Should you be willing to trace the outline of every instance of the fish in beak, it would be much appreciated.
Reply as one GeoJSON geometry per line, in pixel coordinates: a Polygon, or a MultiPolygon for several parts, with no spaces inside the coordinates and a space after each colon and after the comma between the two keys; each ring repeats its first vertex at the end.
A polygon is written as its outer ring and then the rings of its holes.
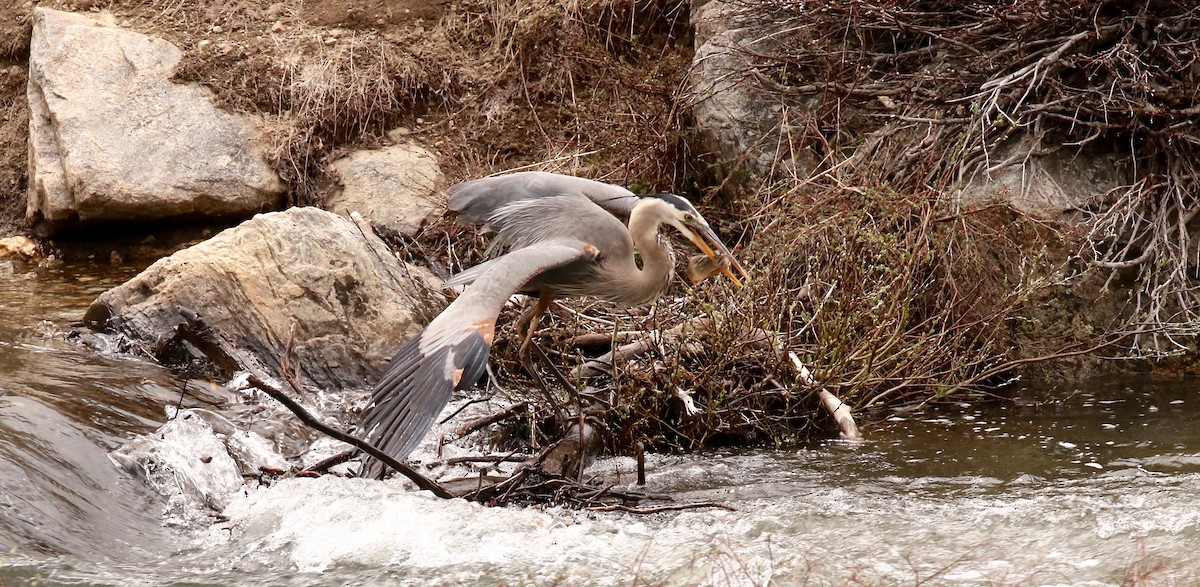
{"type": "Polygon", "coordinates": [[[687,238],[704,253],[711,263],[698,262],[694,259],[689,262],[689,278],[697,283],[718,272],[723,274],[740,287],[745,287],[742,281],[732,270],[736,269],[743,279],[748,279],[748,275],[729,250],[721,241],[709,226],[701,220],[693,222],[686,223],[687,230],[682,231],[687,238]]]}

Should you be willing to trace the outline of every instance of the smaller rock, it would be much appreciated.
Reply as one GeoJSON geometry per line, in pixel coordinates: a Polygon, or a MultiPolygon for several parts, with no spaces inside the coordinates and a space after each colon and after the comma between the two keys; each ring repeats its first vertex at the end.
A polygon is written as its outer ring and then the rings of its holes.
{"type": "Polygon", "coordinates": [[[26,261],[35,261],[43,258],[41,250],[39,246],[35,241],[23,236],[14,236],[0,239],[0,259],[16,259],[26,261]]]}
{"type": "Polygon", "coordinates": [[[414,145],[397,145],[378,150],[356,152],[334,162],[331,167],[341,178],[343,190],[327,202],[329,210],[345,216],[356,210],[374,224],[405,236],[414,236],[425,223],[431,221],[442,206],[438,193],[443,182],[443,176],[433,155],[424,149],[414,145]]]}
{"type": "Polygon", "coordinates": [[[224,32],[224,28],[219,25],[215,25],[211,27],[211,32],[215,34],[219,34],[224,32]]]}
{"type": "Polygon", "coordinates": [[[279,33],[283,32],[286,28],[281,21],[275,21],[270,30],[274,33],[279,33]]]}

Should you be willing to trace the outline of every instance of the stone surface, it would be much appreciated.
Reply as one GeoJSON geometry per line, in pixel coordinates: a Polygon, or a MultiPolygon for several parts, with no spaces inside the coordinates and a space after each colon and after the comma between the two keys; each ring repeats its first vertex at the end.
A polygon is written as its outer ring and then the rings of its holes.
{"type": "Polygon", "coordinates": [[[445,208],[439,192],[445,181],[433,155],[417,145],[394,145],[379,150],[357,151],[334,162],[331,167],[342,180],[342,192],[330,198],[326,205],[330,211],[345,215],[356,210],[372,223],[404,236],[414,236],[422,225],[436,217],[438,211],[445,208]]]}
{"type": "Polygon", "coordinates": [[[687,100],[691,107],[704,149],[712,159],[710,164],[723,193],[730,197],[754,183],[782,175],[804,176],[812,167],[812,155],[792,139],[789,121],[803,118],[789,115],[789,108],[752,76],[745,74],[750,68],[750,57],[746,50],[765,50],[763,43],[769,43],[772,23],[754,19],[752,14],[727,1],[715,0],[694,8],[691,21],[696,31],[696,49],[691,70],[687,100]]]}
{"type": "Polygon", "coordinates": [[[167,41],[115,27],[111,17],[84,15],[39,8],[34,10],[29,72],[30,150],[27,219],[42,236],[93,223],[240,216],[277,208],[285,187],[266,162],[253,119],[217,110],[208,91],[198,86],[174,84],[169,80],[182,52],[167,41]]]}
{"type": "Polygon", "coordinates": [[[964,205],[970,207],[1001,203],[1007,204],[1024,213],[1048,219],[1065,219],[1111,190],[1128,183],[1116,154],[1092,154],[1065,150],[1042,156],[1026,156],[1032,147],[1028,137],[1011,140],[990,154],[995,170],[981,172],[969,180],[959,193],[959,200],[964,205]]]}
{"type": "Polygon", "coordinates": [[[245,365],[261,364],[270,376],[279,377],[287,346],[291,343],[290,361],[301,382],[329,390],[371,387],[401,343],[444,306],[445,300],[431,288],[433,279],[427,271],[400,263],[378,237],[339,216],[314,208],[295,208],[282,212],[261,214],[206,241],[158,261],[131,280],[102,294],[90,305],[84,320],[93,328],[120,333],[165,362],[190,363],[199,353],[174,335],[188,311],[198,313],[245,365]]]}
{"type": "Polygon", "coordinates": [[[13,236],[0,239],[0,259],[16,259],[24,261],[30,261],[43,258],[41,249],[35,241],[23,236],[13,236]]]}

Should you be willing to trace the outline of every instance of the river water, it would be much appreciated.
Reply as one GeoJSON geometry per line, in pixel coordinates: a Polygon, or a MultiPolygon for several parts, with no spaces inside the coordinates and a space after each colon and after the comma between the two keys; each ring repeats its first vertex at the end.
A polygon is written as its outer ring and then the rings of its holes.
{"type": "MultiPolygon", "coordinates": [[[[788,449],[650,456],[649,491],[673,493],[679,501],[719,501],[737,510],[706,509],[648,515],[485,507],[457,500],[443,501],[394,483],[332,477],[287,480],[237,496],[219,517],[171,517],[166,499],[113,464],[108,454],[136,435],[152,433],[175,405],[204,407],[218,396],[206,381],[188,380],[147,362],[87,351],[67,337],[94,296],[132,275],[138,268],[74,263],[49,269],[0,266],[0,585],[541,585],[1192,585],[1200,583],[1200,403],[1190,383],[1111,380],[1024,394],[1039,401],[949,405],[901,415],[866,427],[868,442],[856,445],[830,440],[788,449]]],[[[595,468],[630,475],[632,462],[614,458],[595,468]]]]}

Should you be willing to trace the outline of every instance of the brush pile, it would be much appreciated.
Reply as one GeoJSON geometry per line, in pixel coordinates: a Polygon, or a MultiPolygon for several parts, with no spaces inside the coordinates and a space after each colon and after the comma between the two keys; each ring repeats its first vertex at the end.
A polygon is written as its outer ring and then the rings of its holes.
{"type": "Polygon", "coordinates": [[[627,417],[617,419],[622,436],[678,448],[796,439],[814,412],[813,387],[828,388],[857,409],[915,405],[964,392],[990,392],[1017,378],[1111,371],[1094,357],[1101,353],[1152,360],[1190,349],[1200,314],[1195,281],[1200,260],[1192,221],[1200,209],[1196,126],[1200,118],[1200,14],[1191,3],[1100,1],[1054,3],[1020,0],[1002,3],[738,0],[733,18],[763,27],[759,42],[743,47],[748,66],[738,74],[787,110],[786,142],[810,148],[818,164],[810,176],[781,179],[742,202],[743,253],[756,278],[746,290],[721,289],[701,303],[662,304],[641,326],[672,325],[697,314],[719,318],[704,340],[685,338],[616,375],[627,417]],[[1030,217],[1003,204],[964,206],[958,194],[965,184],[1049,157],[1115,157],[1122,185],[1079,204],[1061,218],[1030,217]],[[815,385],[798,384],[785,352],[796,352],[815,375],[815,385]],[[701,409],[700,415],[686,415],[673,389],[684,390],[701,409]]]}
{"type": "Polygon", "coordinates": [[[1076,217],[1087,231],[1077,239],[1081,257],[1105,273],[1107,283],[1126,285],[1133,293],[1127,312],[1130,351],[1156,357],[1184,350],[1195,331],[1199,298],[1196,289],[1197,244],[1190,223],[1200,209],[1200,142],[1195,131],[1200,120],[1200,14],[1193,3],[1086,0],[1058,3],[1024,0],[998,3],[918,2],[792,2],[749,0],[738,4],[745,13],[773,20],[783,33],[755,58],[755,67],[746,73],[787,103],[804,105],[806,134],[796,139],[815,146],[828,168],[842,163],[840,153],[854,150],[849,162],[833,174],[845,185],[878,186],[920,197],[945,198],[965,182],[1049,155],[1080,157],[1117,153],[1125,184],[1078,206],[1076,217]]]}

